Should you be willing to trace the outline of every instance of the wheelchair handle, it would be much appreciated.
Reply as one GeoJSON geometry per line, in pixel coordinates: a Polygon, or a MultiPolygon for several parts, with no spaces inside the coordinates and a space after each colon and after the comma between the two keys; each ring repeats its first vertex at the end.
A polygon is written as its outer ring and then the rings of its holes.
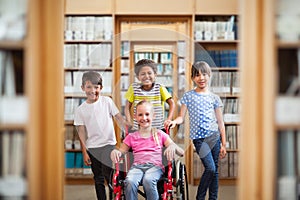
{"type": "Polygon", "coordinates": [[[113,191],[116,195],[115,200],[119,200],[121,197],[121,185],[117,183],[117,179],[119,175],[119,162],[117,162],[116,164],[115,162],[116,171],[113,177],[113,191]]]}

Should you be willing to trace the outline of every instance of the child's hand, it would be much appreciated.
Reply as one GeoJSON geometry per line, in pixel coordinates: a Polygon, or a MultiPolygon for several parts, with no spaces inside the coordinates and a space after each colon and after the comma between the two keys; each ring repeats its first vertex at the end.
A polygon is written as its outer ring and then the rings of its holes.
{"type": "Polygon", "coordinates": [[[130,128],[133,127],[133,123],[131,121],[127,121],[126,119],[125,124],[126,126],[130,128]]]}
{"type": "Polygon", "coordinates": [[[172,128],[174,128],[176,126],[176,122],[170,120],[166,120],[164,123],[164,126],[166,130],[172,128]]]}
{"type": "Polygon", "coordinates": [[[177,155],[182,157],[184,154],[184,150],[178,146],[177,145],[176,152],[177,155]]]}
{"type": "Polygon", "coordinates": [[[84,163],[86,166],[90,166],[91,165],[91,161],[89,155],[86,153],[84,153],[83,156],[84,163]]]}
{"type": "Polygon", "coordinates": [[[226,151],[226,147],[222,145],[221,146],[219,157],[222,159],[225,157],[227,152],[226,151]]]}
{"type": "Polygon", "coordinates": [[[168,120],[164,121],[164,127],[167,131],[169,129],[169,125],[171,121],[172,120],[168,120]]]}
{"type": "Polygon", "coordinates": [[[119,150],[115,149],[111,152],[111,156],[110,154],[111,158],[111,160],[115,163],[119,162],[119,158],[123,155],[122,154],[119,150]]]}
{"type": "Polygon", "coordinates": [[[168,161],[171,161],[175,158],[176,148],[175,144],[171,144],[173,145],[168,146],[165,151],[164,154],[167,158],[168,161]]]}

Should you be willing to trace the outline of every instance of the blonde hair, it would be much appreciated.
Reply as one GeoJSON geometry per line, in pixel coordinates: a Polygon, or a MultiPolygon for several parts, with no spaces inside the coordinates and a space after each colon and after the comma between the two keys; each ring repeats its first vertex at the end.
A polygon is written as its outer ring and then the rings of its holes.
{"type": "MultiPolygon", "coordinates": [[[[157,132],[158,134],[157,128],[153,127],[151,129],[151,133],[156,144],[160,147],[159,138],[158,140],[158,136],[157,132]]],[[[154,113],[153,104],[150,102],[146,100],[141,100],[143,101],[138,102],[136,106],[136,111],[138,107],[138,106],[145,105],[147,105],[151,107],[151,112],[154,113]]]]}

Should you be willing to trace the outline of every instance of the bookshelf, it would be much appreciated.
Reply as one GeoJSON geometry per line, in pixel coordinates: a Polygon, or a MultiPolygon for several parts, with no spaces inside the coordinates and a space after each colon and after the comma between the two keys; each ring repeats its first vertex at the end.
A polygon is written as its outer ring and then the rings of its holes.
{"type": "MultiPolygon", "coordinates": [[[[65,125],[65,175],[67,184],[89,183],[89,184],[93,183],[91,169],[83,164],[83,160],[82,156],[80,143],[76,129],[73,124],[75,110],[85,99],[85,95],[81,89],[81,78],[84,72],[89,71],[97,71],[103,76],[103,88],[101,92],[101,95],[111,96],[113,91],[112,79],[113,79],[112,53],[113,43],[113,16],[110,14],[95,14],[91,13],[73,12],[71,7],[65,15],[64,42],[64,99],[65,109],[64,113],[65,125]]],[[[69,6],[75,6],[76,2],[72,2],[69,6]]]]}
{"type": "MultiPolygon", "coordinates": [[[[155,2],[143,2],[143,4],[135,0],[130,0],[122,2],[110,0],[104,6],[100,1],[91,0],[89,5],[84,5],[78,0],[66,0],[66,5],[65,16],[113,15],[114,35],[112,42],[112,59],[113,86],[112,98],[121,111],[124,104],[123,98],[127,85],[134,81],[135,76],[131,71],[134,65],[134,52],[138,52],[133,48],[137,45],[157,45],[163,43],[172,44],[174,47],[171,52],[173,53],[173,76],[178,78],[174,78],[173,88],[174,98],[179,99],[184,92],[192,88],[192,83],[190,80],[190,66],[194,61],[194,57],[195,48],[200,44],[210,51],[237,50],[240,43],[235,39],[229,40],[207,41],[203,40],[199,41],[194,39],[194,23],[202,18],[229,18],[233,15],[237,17],[238,13],[238,1],[234,0],[226,1],[225,6],[223,1],[217,0],[210,1],[196,0],[189,0],[184,2],[178,1],[167,1],[159,2],[159,7],[156,6],[155,2]],[[184,44],[184,55],[180,55],[177,48],[184,44]],[[127,52],[123,53],[124,46],[127,52]]],[[[185,163],[188,169],[189,182],[194,183],[193,178],[193,149],[188,137],[188,126],[182,125],[176,132],[176,138],[179,132],[180,141],[186,150],[185,163]]],[[[240,74],[239,67],[227,66],[215,66],[219,74],[226,74],[232,78],[233,74],[240,74]]],[[[239,88],[230,86],[229,92],[222,94],[224,99],[240,99],[239,88]]],[[[239,122],[228,122],[227,126],[240,126],[239,122]]],[[[228,180],[223,179],[225,184],[236,182],[236,178],[228,180]]],[[[120,141],[120,134],[118,129],[116,132],[118,141],[120,141]]],[[[233,154],[239,152],[239,149],[232,149],[233,154]]],[[[74,71],[68,67],[64,72],[74,71]]],[[[71,45],[79,42],[70,42],[65,41],[71,45]]],[[[73,98],[69,94],[66,98],[73,98]]],[[[188,118],[184,123],[188,125],[188,118]]],[[[85,44],[90,42],[84,42],[85,44]]]]}
{"type": "Polygon", "coordinates": [[[62,199],[62,188],[63,180],[61,176],[63,175],[61,166],[63,162],[60,145],[53,149],[53,144],[60,144],[63,140],[61,133],[63,129],[61,96],[62,78],[60,74],[62,59],[62,25],[63,3],[59,1],[54,2],[47,0],[43,2],[32,0],[22,1],[15,0],[11,1],[2,1],[0,7],[1,18],[0,57],[0,111],[1,165],[0,182],[1,186],[0,199],[62,199]],[[47,15],[50,13],[55,16],[47,15]]]}
{"type": "Polygon", "coordinates": [[[273,17],[274,15],[275,28],[273,34],[275,38],[274,46],[275,52],[274,58],[277,65],[275,69],[277,73],[277,78],[276,91],[274,100],[275,116],[275,145],[278,153],[275,157],[277,168],[275,172],[275,190],[274,194],[277,199],[296,199],[300,198],[299,186],[300,168],[299,160],[300,156],[300,119],[299,115],[300,101],[300,49],[299,40],[300,30],[294,21],[297,21],[300,10],[295,8],[295,1],[289,1],[283,2],[276,0],[275,3],[273,17]]]}
{"type": "MultiPolygon", "coordinates": [[[[179,98],[180,98],[179,93],[185,91],[188,86],[187,76],[185,68],[189,66],[190,54],[190,49],[188,49],[189,37],[186,36],[190,34],[191,18],[184,16],[167,16],[163,18],[156,16],[116,16],[116,33],[117,37],[115,42],[116,46],[115,53],[116,51],[116,69],[120,69],[115,71],[115,80],[121,80],[115,84],[120,88],[121,92],[116,94],[115,99],[118,105],[125,105],[124,95],[131,83],[136,80],[134,72],[134,65],[139,59],[146,58],[152,59],[158,63],[158,72],[157,79],[159,83],[163,83],[171,93],[176,105],[179,98]],[[127,84],[123,84],[125,80],[127,84]]],[[[172,135],[174,140],[184,148],[188,146],[188,139],[184,134],[184,129],[183,125],[180,129],[173,131],[172,135]]],[[[176,108],[174,116],[176,116],[178,111],[176,108]]],[[[164,109],[167,111],[167,107],[164,109]]]]}

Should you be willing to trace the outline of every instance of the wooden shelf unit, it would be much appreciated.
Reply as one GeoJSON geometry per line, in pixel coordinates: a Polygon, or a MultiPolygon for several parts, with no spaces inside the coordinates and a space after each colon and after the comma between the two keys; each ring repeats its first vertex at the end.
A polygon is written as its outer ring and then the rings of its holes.
{"type": "MultiPolygon", "coordinates": [[[[62,36],[63,26],[63,2],[46,0],[42,2],[37,0],[29,0],[25,3],[27,9],[24,17],[26,20],[25,25],[25,38],[19,41],[0,40],[0,47],[1,51],[17,51],[22,53],[21,72],[14,75],[23,79],[22,87],[24,88],[20,96],[25,97],[27,101],[28,109],[28,114],[26,123],[4,123],[0,122],[0,130],[1,134],[8,130],[12,135],[14,131],[23,134],[25,148],[24,155],[18,155],[18,157],[24,156],[24,173],[26,184],[26,194],[19,198],[30,199],[42,199],[46,200],[55,199],[62,199],[63,193],[63,158],[62,154],[63,148],[60,144],[63,142],[62,129],[63,131],[63,104],[61,103],[63,86],[61,73],[62,57],[62,44],[63,40],[62,36]]],[[[14,191],[10,196],[16,195],[13,187],[18,186],[13,184],[8,186],[10,190],[14,191]]],[[[1,196],[1,198],[11,198],[1,196]]],[[[4,6],[5,0],[2,4],[4,6]]]]}
{"type": "MultiPolygon", "coordinates": [[[[121,66],[121,59],[125,58],[120,56],[121,48],[121,42],[132,37],[131,42],[149,43],[150,44],[160,43],[161,41],[174,42],[178,41],[178,39],[174,39],[164,32],[164,30],[159,30],[150,34],[142,29],[121,36],[120,33],[122,33],[121,26],[121,22],[134,22],[138,21],[142,22],[161,21],[171,21],[175,23],[186,23],[185,28],[173,29],[171,30],[175,33],[181,33],[176,35],[182,40],[186,40],[187,50],[187,55],[185,59],[186,68],[185,73],[186,84],[185,91],[192,88],[192,83],[190,79],[190,67],[193,62],[194,42],[200,42],[193,39],[194,21],[196,15],[238,15],[238,0],[231,0],[224,5],[220,0],[207,1],[199,0],[190,0],[183,2],[175,1],[169,1],[158,2],[160,6],[156,6],[155,2],[143,2],[143,4],[136,0],[118,1],[114,0],[110,0],[104,5],[100,1],[92,0],[89,5],[81,5],[82,3],[78,0],[66,0],[66,6],[65,15],[112,15],[114,20],[114,37],[112,42],[113,44],[113,61],[112,65],[113,71],[113,78],[114,91],[112,97],[117,106],[121,109],[121,100],[120,91],[124,92],[120,87],[120,77],[125,74],[120,72],[121,66]]],[[[188,135],[185,135],[184,146],[186,148],[185,163],[187,167],[189,181],[192,179],[192,165],[193,151],[191,142],[188,135]]],[[[241,43],[238,39],[233,41],[200,41],[207,46],[222,46],[236,47],[241,43]]],[[[130,55],[125,59],[129,59],[130,66],[133,66],[132,55],[130,55]]],[[[188,126],[184,126],[185,133],[188,133],[188,126]]],[[[229,69],[225,68],[221,70],[233,71],[236,69],[229,69]]],[[[120,142],[119,132],[117,130],[117,138],[120,142]]],[[[229,97],[238,99],[239,95],[229,97]]],[[[138,28],[139,25],[134,25],[130,28],[134,27],[138,28]]],[[[188,125],[188,120],[184,123],[188,125]]],[[[135,77],[130,74],[131,78],[135,77]]]]}

